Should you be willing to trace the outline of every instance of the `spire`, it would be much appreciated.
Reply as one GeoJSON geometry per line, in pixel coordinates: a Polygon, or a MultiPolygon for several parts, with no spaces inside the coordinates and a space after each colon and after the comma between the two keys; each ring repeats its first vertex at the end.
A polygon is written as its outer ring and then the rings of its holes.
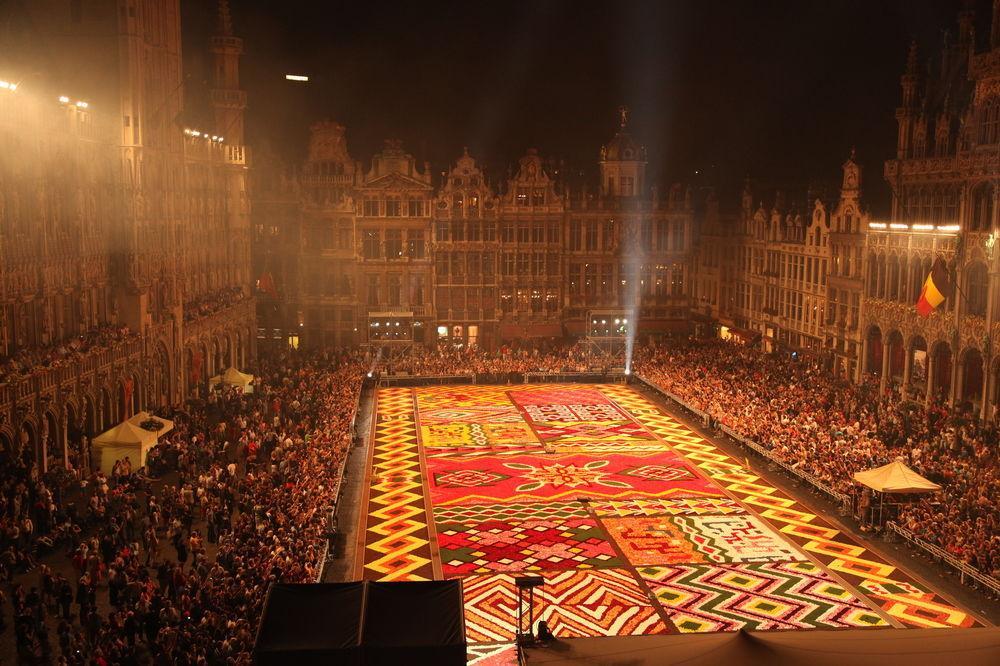
{"type": "Polygon", "coordinates": [[[993,5],[992,20],[991,39],[990,43],[992,48],[996,48],[1000,47],[1000,0],[994,0],[993,5]]]}
{"type": "Polygon", "coordinates": [[[915,36],[911,41],[908,53],[905,75],[910,76],[917,76],[918,70],[918,44],[915,36]]]}
{"type": "Polygon", "coordinates": [[[218,10],[216,31],[218,36],[233,36],[232,22],[228,0],[219,0],[218,5],[218,10]]]}

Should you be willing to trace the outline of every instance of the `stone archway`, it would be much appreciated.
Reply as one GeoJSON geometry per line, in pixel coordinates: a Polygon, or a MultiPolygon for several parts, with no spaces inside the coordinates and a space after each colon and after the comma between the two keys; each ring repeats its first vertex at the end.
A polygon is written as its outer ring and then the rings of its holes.
{"type": "Polygon", "coordinates": [[[15,449],[16,455],[24,465],[30,465],[33,460],[37,462],[39,458],[38,451],[39,446],[38,429],[34,423],[29,419],[25,419],[20,425],[18,433],[18,440],[15,444],[15,449]]]}
{"type": "Polygon", "coordinates": [[[978,348],[971,347],[962,352],[956,396],[956,402],[963,403],[969,402],[974,406],[981,405],[983,394],[983,378],[984,374],[983,363],[983,357],[978,348]]]}
{"type": "Polygon", "coordinates": [[[933,345],[930,357],[930,367],[929,372],[931,389],[929,398],[946,402],[951,388],[952,351],[950,345],[944,341],[939,341],[933,345]]]}
{"type": "Polygon", "coordinates": [[[928,353],[927,343],[923,336],[915,335],[910,339],[905,360],[908,367],[904,372],[905,378],[906,392],[911,392],[919,396],[923,396],[927,390],[928,353]]]}
{"type": "Polygon", "coordinates": [[[39,455],[42,465],[41,469],[47,471],[51,468],[51,464],[63,456],[62,427],[59,418],[51,408],[43,414],[42,426],[41,430],[42,434],[39,441],[40,448],[39,455]]]}
{"type": "Polygon", "coordinates": [[[99,388],[99,398],[100,404],[99,413],[100,421],[99,432],[103,432],[111,428],[114,424],[113,403],[109,389],[106,387],[99,388]]]}
{"type": "Polygon", "coordinates": [[[897,385],[902,385],[905,372],[905,356],[906,356],[902,332],[895,330],[888,335],[889,367],[888,377],[897,385]]]}
{"type": "Polygon", "coordinates": [[[16,458],[15,438],[12,434],[5,430],[0,430],[0,461],[4,464],[11,462],[16,458]]]}
{"type": "Polygon", "coordinates": [[[865,369],[866,373],[878,377],[882,377],[883,352],[882,333],[880,327],[874,325],[869,328],[866,338],[866,348],[865,369]]]}

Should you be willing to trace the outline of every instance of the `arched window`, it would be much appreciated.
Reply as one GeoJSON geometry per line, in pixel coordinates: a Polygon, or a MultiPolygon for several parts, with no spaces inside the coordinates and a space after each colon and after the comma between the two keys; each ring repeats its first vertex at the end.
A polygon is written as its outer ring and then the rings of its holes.
{"type": "Polygon", "coordinates": [[[991,228],[993,213],[993,190],[991,185],[984,184],[974,189],[972,196],[972,207],[970,223],[970,230],[975,231],[985,231],[991,228]]]}
{"type": "Polygon", "coordinates": [[[988,288],[988,275],[986,267],[983,263],[977,262],[968,267],[966,271],[965,288],[967,300],[967,310],[968,314],[979,316],[985,316],[988,288]]]}

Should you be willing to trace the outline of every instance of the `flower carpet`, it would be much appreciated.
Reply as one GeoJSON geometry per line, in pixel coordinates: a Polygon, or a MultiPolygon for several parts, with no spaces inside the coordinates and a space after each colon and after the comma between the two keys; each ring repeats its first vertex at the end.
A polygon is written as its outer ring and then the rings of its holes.
{"type": "Polygon", "coordinates": [[[378,391],[359,533],[356,577],[375,580],[414,580],[462,578],[470,663],[510,663],[517,613],[516,576],[541,575],[546,583],[535,591],[536,618],[546,619],[552,632],[563,638],[668,633],[826,628],[970,627],[981,621],[841,531],[833,524],[768,483],[626,385],[445,386],[383,389],[378,391]]]}

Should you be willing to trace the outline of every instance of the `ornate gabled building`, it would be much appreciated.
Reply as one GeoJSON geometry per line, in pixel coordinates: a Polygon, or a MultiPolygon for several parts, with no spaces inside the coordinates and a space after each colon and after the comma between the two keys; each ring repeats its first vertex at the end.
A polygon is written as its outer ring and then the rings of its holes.
{"type": "Polygon", "coordinates": [[[498,233],[499,198],[487,183],[483,172],[466,150],[447,174],[434,202],[433,277],[433,299],[436,327],[433,335],[438,341],[490,347],[499,339],[499,324],[500,320],[498,275],[501,245],[498,233]]]}
{"type": "Polygon", "coordinates": [[[688,328],[693,244],[697,236],[691,191],[675,185],[663,199],[645,183],[645,150],[627,131],[627,112],[623,109],[618,133],[601,151],[598,191],[573,191],[558,182],[558,168],[547,167],[536,149],[527,150],[498,192],[490,185],[482,168],[466,151],[434,186],[427,165],[421,171],[396,142],[388,142],[364,178],[343,151],[341,166],[327,168],[344,193],[318,202],[312,193],[315,149],[334,126],[342,146],[343,128],[328,122],[314,126],[306,166],[257,186],[254,228],[263,244],[255,253],[259,274],[273,273],[278,299],[261,296],[260,318],[269,338],[293,338],[307,345],[383,342],[387,340],[433,344],[438,342],[494,348],[511,340],[585,335],[591,310],[639,308],[642,332],[657,333],[688,328]],[[321,250],[350,225],[354,228],[351,263],[341,250],[321,250]],[[325,283],[335,301],[315,293],[325,283]],[[282,183],[279,194],[272,183],[282,183]]]}
{"type": "Polygon", "coordinates": [[[902,102],[896,113],[898,124],[897,155],[885,163],[884,174],[894,194],[890,219],[868,223],[865,263],[865,296],[862,316],[864,373],[879,377],[883,386],[895,385],[912,397],[971,403],[984,416],[991,416],[995,408],[1000,370],[995,353],[1000,337],[996,312],[1000,289],[994,246],[998,231],[997,200],[1000,177],[1000,2],[994,2],[992,28],[986,44],[977,44],[972,5],[966,3],[959,15],[957,37],[952,41],[947,35],[938,53],[921,68],[917,44],[911,45],[901,80],[902,102]],[[932,264],[938,256],[945,259],[959,290],[927,319],[918,316],[913,307],[932,264]]]}
{"type": "Polygon", "coordinates": [[[739,211],[734,215],[720,213],[714,198],[710,196],[697,253],[695,294],[698,308],[720,325],[720,334],[754,342],[760,337],[764,350],[789,349],[827,355],[832,369],[843,377],[856,377],[860,345],[859,326],[862,290],[862,260],[868,216],[861,206],[861,171],[852,155],[842,166],[843,177],[839,198],[832,205],[813,197],[808,207],[797,208],[786,204],[784,195],[779,192],[769,209],[761,203],[754,207],[754,196],[749,180],[744,184],[739,211]]]}
{"type": "Polygon", "coordinates": [[[185,109],[178,0],[153,0],[141,9],[109,0],[81,4],[42,0],[21,5],[5,35],[18,43],[12,51],[25,55],[24,70],[3,75],[23,83],[0,91],[0,253],[0,358],[0,446],[7,457],[34,457],[44,470],[56,464],[88,465],[86,439],[142,410],[179,402],[205,389],[210,376],[230,365],[242,365],[250,359],[255,343],[253,294],[250,289],[249,199],[246,185],[247,155],[242,142],[242,116],[246,101],[237,79],[242,42],[233,35],[227,2],[219,2],[217,28],[209,46],[214,59],[211,110],[217,127],[185,128],[175,123],[185,109]]]}

